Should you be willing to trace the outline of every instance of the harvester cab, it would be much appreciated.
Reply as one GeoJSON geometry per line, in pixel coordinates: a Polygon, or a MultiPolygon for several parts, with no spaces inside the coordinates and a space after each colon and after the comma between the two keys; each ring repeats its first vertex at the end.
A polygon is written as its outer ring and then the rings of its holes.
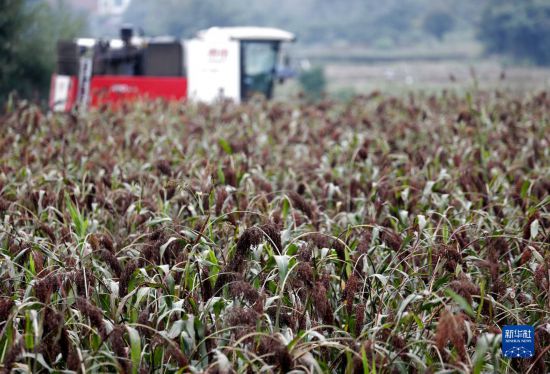
{"type": "Polygon", "coordinates": [[[50,96],[50,108],[55,111],[71,111],[76,108],[82,110],[103,105],[118,105],[122,102],[139,99],[192,100],[210,102],[223,98],[239,102],[258,94],[271,99],[277,75],[281,42],[292,42],[295,38],[292,33],[280,29],[257,27],[214,27],[198,32],[195,38],[183,41],[169,37],[148,38],[134,35],[132,27],[122,27],[119,39],[103,40],[83,38],[58,43],[56,72],[52,77],[50,96]]]}

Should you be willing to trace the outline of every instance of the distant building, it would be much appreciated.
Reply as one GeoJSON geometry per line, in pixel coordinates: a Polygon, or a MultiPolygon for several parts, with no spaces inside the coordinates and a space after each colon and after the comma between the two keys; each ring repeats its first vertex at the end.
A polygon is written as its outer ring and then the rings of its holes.
{"type": "Polygon", "coordinates": [[[97,0],[97,11],[98,15],[105,16],[121,16],[126,10],[130,4],[132,0],[97,0]]]}
{"type": "Polygon", "coordinates": [[[70,1],[71,5],[76,9],[93,13],[97,12],[97,0],[72,0],[74,1],[70,1]]]}

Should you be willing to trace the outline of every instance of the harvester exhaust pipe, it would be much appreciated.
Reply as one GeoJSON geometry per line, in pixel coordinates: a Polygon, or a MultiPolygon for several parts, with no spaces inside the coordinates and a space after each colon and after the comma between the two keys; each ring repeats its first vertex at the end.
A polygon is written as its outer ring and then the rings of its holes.
{"type": "Polygon", "coordinates": [[[123,42],[125,45],[129,45],[133,36],[133,27],[130,25],[123,25],[120,29],[120,37],[123,42]]]}

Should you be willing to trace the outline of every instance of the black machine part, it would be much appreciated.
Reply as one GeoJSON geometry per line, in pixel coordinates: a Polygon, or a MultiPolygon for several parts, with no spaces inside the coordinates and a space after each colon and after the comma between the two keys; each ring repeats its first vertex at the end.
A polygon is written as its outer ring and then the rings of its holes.
{"type": "Polygon", "coordinates": [[[59,41],[57,44],[57,74],[62,75],[77,76],[79,71],[80,48],[75,41],[59,41]]]}
{"type": "Polygon", "coordinates": [[[131,40],[133,36],[133,27],[130,25],[123,25],[120,30],[120,37],[122,41],[126,44],[130,44],[131,40]]]}
{"type": "MultiPolygon", "coordinates": [[[[185,75],[184,62],[184,53],[182,43],[176,40],[168,41],[157,41],[153,40],[141,47],[126,45],[121,48],[111,48],[108,40],[98,40],[93,49],[93,75],[119,75],[142,76],[173,77],[180,77],[185,75]]],[[[62,75],[77,76],[79,71],[79,61],[86,48],[78,45],[76,41],[59,41],[57,45],[57,74],[62,75]]]]}
{"type": "Polygon", "coordinates": [[[183,46],[179,41],[167,42],[154,42],[154,41],[147,44],[143,51],[143,67],[144,75],[149,76],[167,77],[168,76],[175,77],[180,76],[184,76],[184,57],[183,46]]]}

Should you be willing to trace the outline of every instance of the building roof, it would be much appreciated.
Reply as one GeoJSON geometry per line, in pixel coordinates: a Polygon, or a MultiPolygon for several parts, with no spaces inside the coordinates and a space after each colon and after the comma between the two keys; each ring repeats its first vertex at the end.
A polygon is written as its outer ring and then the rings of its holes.
{"type": "Polygon", "coordinates": [[[244,27],[212,27],[208,29],[199,31],[196,37],[203,39],[230,40],[266,40],[287,41],[287,42],[295,40],[295,35],[287,31],[281,29],[264,27],[253,27],[248,26],[244,27]]]}

